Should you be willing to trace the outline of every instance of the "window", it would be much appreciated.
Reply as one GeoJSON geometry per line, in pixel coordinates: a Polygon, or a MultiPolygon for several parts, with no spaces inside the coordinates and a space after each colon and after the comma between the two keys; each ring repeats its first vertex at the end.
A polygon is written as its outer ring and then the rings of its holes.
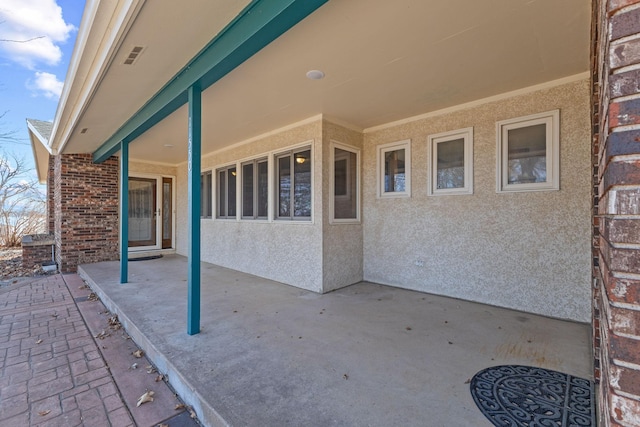
{"type": "Polygon", "coordinates": [[[466,128],[454,131],[432,135],[428,136],[429,152],[431,160],[431,170],[429,174],[428,195],[435,195],[473,194],[473,128],[466,128]]]}
{"type": "Polygon", "coordinates": [[[497,192],[559,190],[559,109],[549,112],[497,122],[497,192]]]}
{"type": "Polygon", "coordinates": [[[333,192],[331,211],[331,222],[349,222],[351,223],[359,221],[359,151],[353,148],[342,145],[338,143],[332,142],[331,147],[333,158],[331,176],[331,185],[333,192]]]}
{"type": "Polygon", "coordinates": [[[378,172],[379,176],[378,183],[378,197],[406,197],[410,196],[410,162],[411,158],[410,151],[410,140],[406,140],[387,144],[385,144],[378,147],[378,172]]]}
{"type": "Polygon", "coordinates": [[[201,204],[200,211],[201,209],[201,218],[212,218],[212,172],[208,171],[201,174],[200,192],[201,204]]]}
{"type": "Polygon", "coordinates": [[[236,165],[217,170],[217,182],[218,196],[217,200],[218,204],[217,209],[217,218],[221,218],[236,219],[236,165]]]}
{"type": "Polygon", "coordinates": [[[268,167],[267,158],[242,163],[242,219],[266,219],[268,214],[268,167]]]}
{"type": "Polygon", "coordinates": [[[276,171],[277,199],[276,218],[281,219],[311,219],[312,194],[311,165],[311,149],[307,147],[276,155],[276,171]]]}

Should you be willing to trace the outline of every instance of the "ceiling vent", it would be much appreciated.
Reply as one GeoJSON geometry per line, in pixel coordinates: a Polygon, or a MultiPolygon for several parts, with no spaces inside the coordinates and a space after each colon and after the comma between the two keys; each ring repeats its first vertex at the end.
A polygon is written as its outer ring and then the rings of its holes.
{"type": "Polygon", "coordinates": [[[143,46],[134,46],[123,63],[126,65],[133,65],[141,54],[143,52],[144,48],[143,46]]]}

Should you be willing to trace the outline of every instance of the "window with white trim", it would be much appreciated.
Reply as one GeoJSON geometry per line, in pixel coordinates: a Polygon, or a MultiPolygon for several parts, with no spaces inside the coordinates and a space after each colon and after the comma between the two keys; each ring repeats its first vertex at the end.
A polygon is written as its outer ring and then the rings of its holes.
{"type": "Polygon", "coordinates": [[[331,147],[332,160],[331,165],[331,185],[332,191],[331,215],[330,220],[334,223],[349,223],[358,222],[360,217],[359,210],[359,174],[360,165],[359,150],[338,143],[332,142],[331,147]]]}
{"type": "Polygon", "coordinates": [[[431,159],[431,169],[429,174],[428,195],[440,195],[473,194],[473,128],[467,128],[428,136],[429,155],[431,159]]]}
{"type": "Polygon", "coordinates": [[[262,158],[242,163],[241,168],[242,188],[242,219],[267,219],[268,213],[268,162],[266,158],[262,158]]]}
{"type": "Polygon", "coordinates": [[[217,213],[216,217],[222,219],[236,219],[236,177],[237,173],[235,165],[217,169],[217,213]]]}
{"type": "Polygon", "coordinates": [[[497,192],[537,191],[554,190],[559,190],[559,109],[548,112],[497,122],[497,192]]]}
{"type": "Polygon", "coordinates": [[[310,220],[312,208],[312,170],[311,151],[310,147],[304,147],[278,154],[275,157],[276,185],[276,210],[275,215],[277,219],[292,219],[310,220]]]}
{"type": "Polygon", "coordinates": [[[410,196],[411,181],[410,160],[411,162],[410,144],[410,140],[406,140],[380,145],[377,152],[378,174],[378,197],[406,197],[410,196]]]}
{"type": "Polygon", "coordinates": [[[208,171],[201,174],[200,192],[201,208],[200,206],[201,214],[201,218],[212,218],[212,196],[213,192],[212,183],[212,171],[208,171]]]}

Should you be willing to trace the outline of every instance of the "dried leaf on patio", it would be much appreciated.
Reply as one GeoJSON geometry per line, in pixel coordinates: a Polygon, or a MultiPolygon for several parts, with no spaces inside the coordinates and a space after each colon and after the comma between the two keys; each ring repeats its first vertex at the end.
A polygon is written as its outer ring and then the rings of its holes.
{"type": "Polygon", "coordinates": [[[159,382],[163,380],[164,379],[163,375],[157,375],[155,379],[155,382],[159,382]]]}
{"type": "Polygon", "coordinates": [[[93,337],[101,340],[111,335],[105,332],[107,331],[103,330],[98,334],[93,337]]]}
{"type": "Polygon", "coordinates": [[[153,366],[149,365],[148,364],[145,368],[148,374],[151,374],[156,372],[156,370],[153,366]]]}
{"type": "Polygon", "coordinates": [[[155,393],[152,391],[147,391],[139,398],[136,404],[136,408],[143,404],[149,402],[153,402],[154,398],[153,397],[155,393]]]}
{"type": "Polygon", "coordinates": [[[108,318],[108,324],[113,328],[111,329],[117,330],[121,328],[122,327],[117,315],[114,315],[108,318]]]}
{"type": "Polygon", "coordinates": [[[91,292],[87,298],[88,301],[90,301],[94,302],[99,300],[99,298],[93,291],[92,294],[91,292]]]}
{"type": "Polygon", "coordinates": [[[144,356],[144,352],[140,349],[139,349],[132,353],[136,358],[142,358],[144,356]]]}
{"type": "Polygon", "coordinates": [[[133,363],[130,367],[129,369],[137,369],[138,365],[137,363],[133,363]]]}
{"type": "Polygon", "coordinates": [[[348,373],[347,375],[346,372],[343,376],[344,379],[347,380],[349,379],[348,373]]]}
{"type": "Polygon", "coordinates": [[[169,425],[167,424],[159,424],[158,427],[169,427],[169,425]]]}
{"type": "Polygon", "coordinates": [[[40,344],[44,341],[42,339],[38,339],[36,342],[36,344],[40,344]]]}
{"type": "Polygon", "coordinates": [[[188,408],[189,414],[190,412],[190,417],[194,419],[198,417],[197,416],[195,412],[192,408],[188,408]]]}
{"type": "Polygon", "coordinates": [[[52,410],[41,410],[43,411],[39,411],[38,413],[40,416],[44,416],[48,415],[51,411],[52,410]]]}
{"type": "Polygon", "coordinates": [[[469,378],[463,383],[465,384],[469,384],[471,382],[471,378],[469,378]]]}
{"type": "Polygon", "coordinates": [[[177,410],[181,410],[186,408],[186,405],[182,403],[178,404],[176,404],[174,409],[177,410]]]}

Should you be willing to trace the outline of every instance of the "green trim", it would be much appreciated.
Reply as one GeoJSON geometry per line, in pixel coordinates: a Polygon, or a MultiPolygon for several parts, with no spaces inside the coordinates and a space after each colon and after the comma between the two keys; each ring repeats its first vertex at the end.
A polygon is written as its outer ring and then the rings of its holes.
{"type": "Polygon", "coordinates": [[[201,232],[200,222],[201,206],[201,126],[202,122],[201,89],[198,83],[188,89],[189,108],[188,121],[188,249],[188,275],[188,308],[187,333],[191,336],[200,332],[200,304],[201,272],[200,266],[201,232]]]}
{"type": "Polygon", "coordinates": [[[120,229],[119,238],[120,250],[120,283],[123,284],[128,282],[128,218],[129,194],[128,189],[129,151],[128,142],[121,142],[120,171],[120,229]]]}
{"type": "Polygon", "coordinates": [[[329,0],[254,0],[217,36],[117,131],[92,154],[94,162],[103,162],[119,150],[119,144],[123,141],[130,142],[162,120],[187,102],[187,90],[197,82],[203,91],[216,82],[324,4],[329,0]]]}

